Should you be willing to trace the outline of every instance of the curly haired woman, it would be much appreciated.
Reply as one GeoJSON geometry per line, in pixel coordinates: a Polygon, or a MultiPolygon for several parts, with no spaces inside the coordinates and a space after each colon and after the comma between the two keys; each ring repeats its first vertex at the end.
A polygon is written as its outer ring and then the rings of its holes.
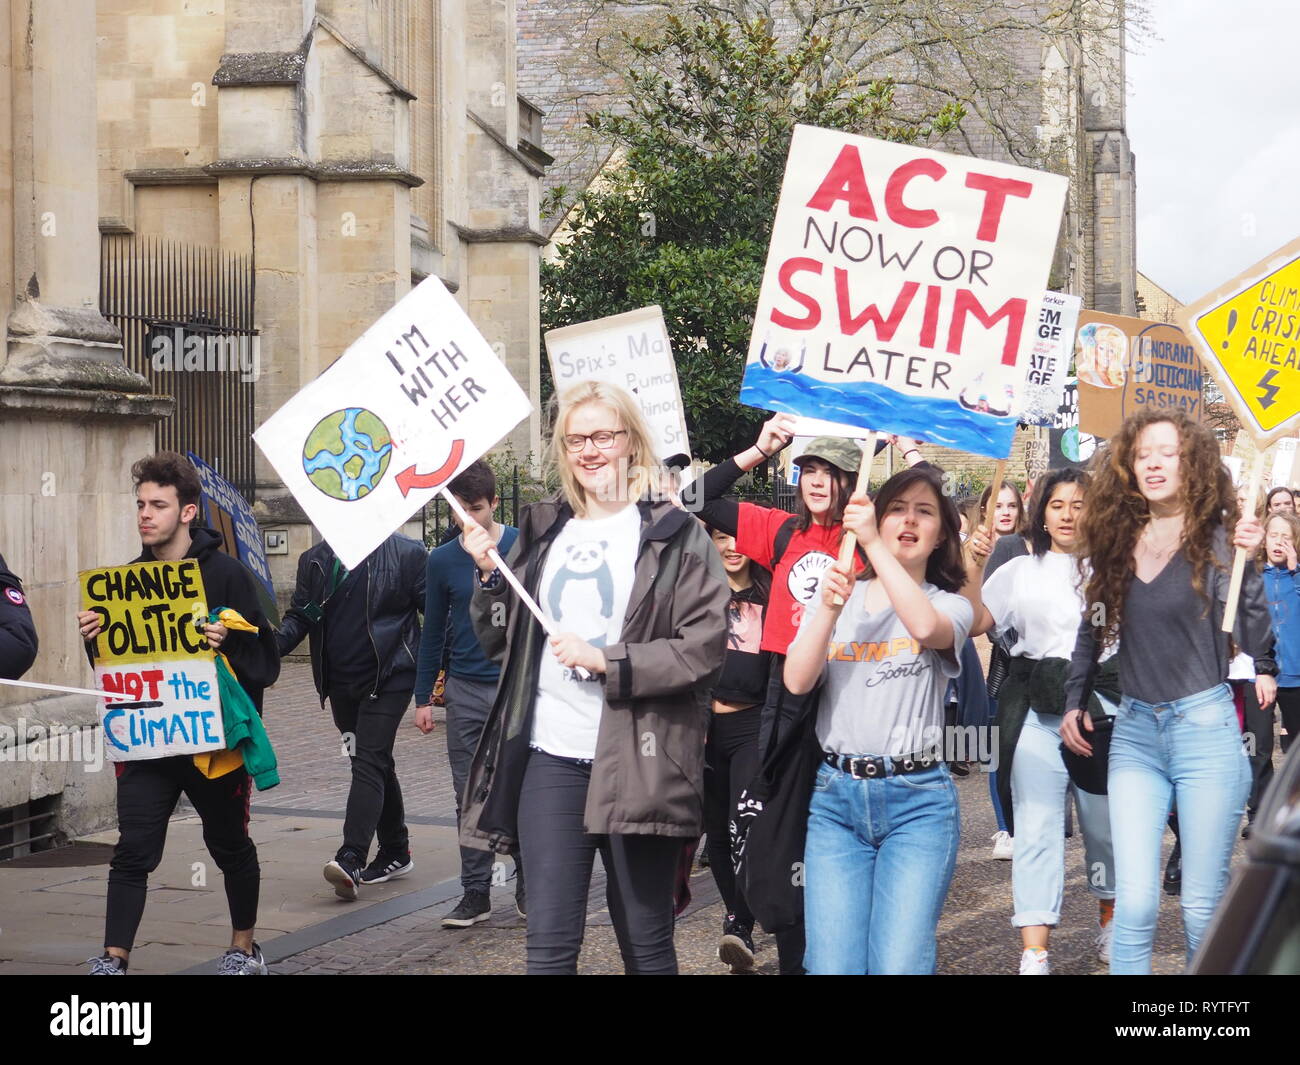
{"type": "MultiPolygon", "coordinates": [[[[1262,541],[1262,527],[1254,516],[1242,518],[1213,434],[1180,412],[1145,411],[1129,418],[1099,460],[1080,529],[1080,563],[1089,611],[1080,627],[1067,684],[1061,738],[1075,753],[1090,755],[1091,720],[1079,707],[1097,642],[1091,622],[1098,621],[1103,646],[1119,641],[1118,661],[1122,701],[1109,748],[1109,789],[1117,893],[1111,961],[1112,974],[1149,973],[1160,896],[1160,846],[1166,819],[1175,801],[1180,816],[1183,867],[1181,900],[1189,961],[1226,886],[1232,848],[1250,786],[1250,772],[1227,679],[1232,653],[1221,627],[1234,545],[1253,552],[1262,541]],[[1231,544],[1226,529],[1235,526],[1231,544]]],[[[1259,660],[1271,650],[1268,613],[1258,572],[1247,566],[1233,632],[1240,646],[1259,660]]]]}

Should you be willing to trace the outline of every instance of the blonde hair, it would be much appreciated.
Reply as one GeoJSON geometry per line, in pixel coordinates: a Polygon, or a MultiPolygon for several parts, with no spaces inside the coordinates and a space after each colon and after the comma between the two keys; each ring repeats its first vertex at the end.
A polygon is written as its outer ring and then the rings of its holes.
{"type": "Polygon", "coordinates": [[[605,382],[589,381],[570,388],[553,398],[554,410],[548,464],[556,471],[564,497],[578,518],[584,518],[587,512],[586,495],[572,468],[563,442],[569,417],[579,407],[589,404],[603,405],[614,411],[620,424],[611,428],[623,429],[628,435],[628,454],[619,461],[627,498],[634,502],[658,489],[654,466],[654,452],[650,445],[650,435],[638,404],[628,392],[617,386],[605,382]]]}

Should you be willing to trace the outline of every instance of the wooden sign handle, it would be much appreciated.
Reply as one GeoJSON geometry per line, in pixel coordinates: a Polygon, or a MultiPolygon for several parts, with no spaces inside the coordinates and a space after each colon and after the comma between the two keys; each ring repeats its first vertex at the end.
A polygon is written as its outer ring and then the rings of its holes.
{"type": "MultiPolygon", "coordinates": [[[[1247,557],[1246,549],[1236,548],[1231,577],[1221,630],[1227,634],[1233,631],[1247,557]]],[[[1243,516],[1255,513],[1259,488],[1262,477],[1265,459],[1264,450],[1258,450],[1252,467],[1243,514],[1243,516]]]]}
{"type": "MultiPolygon", "coordinates": [[[[855,487],[853,495],[866,494],[876,457],[876,445],[881,433],[872,433],[864,443],[855,487]]],[[[838,562],[841,569],[848,569],[851,573],[856,547],[856,537],[851,533],[846,531],[842,540],[838,562]]],[[[835,606],[844,606],[844,600],[837,594],[833,599],[835,606]]]]}

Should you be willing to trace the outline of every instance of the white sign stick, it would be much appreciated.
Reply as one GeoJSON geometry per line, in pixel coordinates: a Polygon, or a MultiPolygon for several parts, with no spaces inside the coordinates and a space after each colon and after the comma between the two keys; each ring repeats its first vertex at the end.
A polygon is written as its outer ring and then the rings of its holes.
{"type": "MultiPolygon", "coordinates": [[[[548,636],[554,636],[558,634],[553,623],[545,616],[540,607],[507,565],[494,546],[489,549],[489,557],[494,563],[501,574],[515,591],[521,600],[542,626],[548,636]]],[[[459,502],[447,486],[443,486],[440,491],[448,504],[464,526],[472,521],[459,502]]],[[[576,668],[584,680],[590,678],[590,673],[581,666],[576,668]]]]}
{"type": "Polygon", "coordinates": [[[121,701],[124,696],[119,692],[110,692],[73,687],[44,684],[33,682],[6,679],[0,678],[0,684],[59,692],[64,693],[85,695],[121,701]]]}

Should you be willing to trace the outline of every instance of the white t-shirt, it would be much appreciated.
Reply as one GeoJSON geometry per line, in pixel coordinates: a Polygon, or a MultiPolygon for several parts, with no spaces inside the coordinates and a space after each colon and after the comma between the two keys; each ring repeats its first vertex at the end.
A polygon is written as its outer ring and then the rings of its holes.
{"type": "MultiPolygon", "coordinates": [[[[997,569],[982,587],[982,600],[995,620],[995,632],[1000,637],[1010,629],[1015,629],[1016,639],[1009,649],[1011,655],[1037,660],[1048,658],[1071,659],[1084,609],[1083,593],[1077,582],[1078,574],[1074,555],[1049,551],[1040,556],[1027,555],[1014,558],[997,569]]],[[[1102,654],[1103,660],[1117,652],[1118,645],[1114,644],[1102,654]]]]}
{"type": "Polygon", "coordinates": [[[1249,654],[1241,652],[1234,657],[1229,666],[1228,681],[1255,681],[1257,677],[1254,660],[1249,654]]]}
{"type": "MultiPolygon", "coordinates": [[[[632,586],[640,535],[640,514],[636,505],[629,505],[616,515],[601,519],[570,519],[552,543],[543,571],[538,598],[542,610],[560,632],[572,632],[600,649],[619,642],[632,586]]],[[[531,740],[532,745],[559,757],[593,759],[604,698],[601,678],[595,674],[583,681],[576,670],[563,666],[546,643],[543,648],[531,740]]]]}

